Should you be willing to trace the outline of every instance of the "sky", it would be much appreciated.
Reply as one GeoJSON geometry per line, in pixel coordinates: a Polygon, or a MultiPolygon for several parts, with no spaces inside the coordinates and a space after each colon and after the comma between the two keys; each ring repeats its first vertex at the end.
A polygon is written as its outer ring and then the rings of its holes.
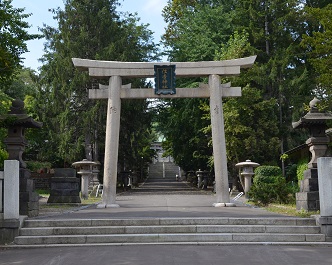
{"type": "MultiPolygon", "coordinates": [[[[166,25],[161,14],[163,7],[167,4],[167,0],[118,0],[121,5],[118,9],[118,11],[124,11],[132,13],[137,12],[139,17],[141,18],[140,22],[146,24],[150,24],[149,29],[154,32],[154,39],[155,43],[158,43],[166,25]]],[[[56,27],[57,23],[53,18],[53,14],[47,10],[59,7],[63,9],[64,5],[62,0],[13,0],[12,5],[16,8],[25,8],[24,14],[32,14],[29,18],[25,19],[30,25],[29,34],[39,34],[38,28],[43,27],[44,24],[56,27]]],[[[27,42],[29,52],[22,55],[24,66],[29,67],[37,71],[41,64],[38,60],[43,54],[43,47],[44,39],[34,40],[27,42]]]]}

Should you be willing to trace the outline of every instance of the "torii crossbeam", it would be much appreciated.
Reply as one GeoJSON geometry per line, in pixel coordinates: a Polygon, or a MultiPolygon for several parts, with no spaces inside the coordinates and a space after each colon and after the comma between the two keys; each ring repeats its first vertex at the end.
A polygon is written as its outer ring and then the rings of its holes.
{"type": "Polygon", "coordinates": [[[215,176],[216,194],[216,200],[215,207],[230,206],[236,206],[230,202],[226,151],[222,97],[237,97],[241,96],[241,87],[231,87],[230,83],[226,84],[221,84],[220,77],[239,75],[241,68],[250,68],[255,61],[256,56],[252,56],[244,58],[220,61],[192,62],[174,62],[170,63],[156,62],[125,62],[92,60],[73,58],[72,60],[76,68],[89,72],[90,77],[101,78],[109,78],[109,86],[102,86],[98,89],[89,89],[89,99],[108,99],[106,130],[104,171],[104,191],[102,201],[97,208],[114,207],[120,207],[116,202],[117,167],[118,155],[119,133],[120,123],[121,99],[131,98],[132,99],[155,98],[210,98],[210,106],[215,176]],[[154,76],[154,65],[169,65],[176,65],[176,76],[179,77],[209,76],[209,84],[201,84],[199,88],[176,88],[176,94],[171,95],[155,94],[152,88],[136,89],[132,89],[130,85],[122,85],[122,78],[149,78],[154,76]]]}

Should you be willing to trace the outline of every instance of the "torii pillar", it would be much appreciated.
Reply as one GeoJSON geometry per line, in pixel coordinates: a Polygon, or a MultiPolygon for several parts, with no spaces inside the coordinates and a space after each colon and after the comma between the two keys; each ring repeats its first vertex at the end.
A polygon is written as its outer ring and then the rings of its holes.
{"type": "Polygon", "coordinates": [[[117,168],[118,156],[119,138],[121,103],[121,99],[129,98],[133,99],[160,98],[210,98],[210,107],[212,131],[214,164],[215,171],[216,193],[217,202],[212,205],[218,207],[236,206],[230,202],[225,138],[222,97],[236,97],[241,96],[241,87],[230,87],[230,83],[226,84],[220,84],[220,76],[232,76],[240,74],[240,68],[248,68],[252,66],[257,56],[255,56],[231,60],[203,62],[172,62],[176,67],[176,77],[209,76],[209,85],[202,84],[197,88],[176,88],[176,94],[158,94],[154,93],[153,89],[131,89],[131,85],[122,86],[122,77],[137,78],[145,78],[154,77],[154,65],[169,65],[169,63],[130,62],[99,61],[74,58],[72,59],[75,66],[82,70],[88,71],[90,76],[98,78],[109,78],[109,86],[104,86],[100,85],[100,89],[89,89],[89,99],[108,99],[106,130],[104,173],[104,187],[102,203],[97,206],[99,208],[119,207],[116,201],[117,168]]]}

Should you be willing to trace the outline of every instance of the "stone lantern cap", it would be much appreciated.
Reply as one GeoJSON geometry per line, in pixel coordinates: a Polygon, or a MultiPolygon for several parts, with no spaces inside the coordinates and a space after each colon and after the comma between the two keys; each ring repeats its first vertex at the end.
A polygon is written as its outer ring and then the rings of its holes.
{"type": "Polygon", "coordinates": [[[238,167],[257,167],[261,165],[255,162],[250,161],[252,160],[246,160],[245,162],[241,162],[236,164],[235,166],[238,167]]]}
{"type": "Polygon", "coordinates": [[[24,103],[22,100],[16,99],[17,100],[13,100],[12,105],[9,112],[1,117],[0,116],[1,127],[20,126],[26,128],[41,128],[43,123],[35,121],[33,118],[26,114],[24,107],[24,103]]]}
{"type": "Polygon", "coordinates": [[[242,171],[241,175],[254,175],[253,170],[254,167],[256,167],[260,166],[260,164],[253,162],[250,160],[246,160],[245,162],[241,162],[236,164],[235,166],[238,167],[243,168],[243,173],[242,171]]]}
{"type": "Polygon", "coordinates": [[[99,162],[96,162],[85,159],[81,160],[83,161],[78,161],[73,163],[72,166],[73,166],[79,170],[77,173],[79,174],[83,173],[92,172],[92,166],[94,166],[98,165],[99,162]]]}
{"type": "Polygon", "coordinates": [[[299,121],[295,122],[292,123],[292,127],[295,129],[296,128],[307,128],[316,125],[325,125],[328,120],[332,120],[332,115],[329,113],[323,112],[319,112],[317,105],[320,101],[316,98],[309,102],[310,110],[305,116],[301,117],[299,121]]]}

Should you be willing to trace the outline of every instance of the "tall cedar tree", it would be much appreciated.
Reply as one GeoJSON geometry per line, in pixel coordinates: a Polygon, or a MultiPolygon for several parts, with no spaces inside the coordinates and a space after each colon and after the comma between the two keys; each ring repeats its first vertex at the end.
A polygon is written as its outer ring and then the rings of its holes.
{"type": "MultiPolygon", "coordinates": [[[[124,16],[116,11],[119,2],[115,0],[67,0],[64,4],[64,10],[58,9],[53,10],[54,17],[58,22],[58,28],[46,26],[42,29],[46,39],[45,53],[42,59],[40,97],[37,101],[43,106],[41,116],[49,133],[47,141],[43,146],[42,159],[52,159],[54,164],[62,166],[87,157],[91,158],[89,147],[93,147],[92,159],[103,161],[103,150],[106,117],[106,101],[93,101],[88,99],[88,89],[97,87],[100,80],[94,80],[88,77],[87,73],[83,73],[74,68],[71,58],[77,58],[120,61],[147,61],[153,59],[157,48],[152,41],[152,32],[148,30],[147,25],[138,24],[139,19],[132,15],[124,16]],[[57,156],[51,158],[52,154],[57,156]]],[[[138,150],[143,150],[148,143],[151,113],[146,111],[147,104],[145,100],[139,101],[124,101],[122,106],[120,150],[119,155],[120,162],[124,163],[124,159],[133,163],[142,160],[140,153],[126,157],[127,150],[134,144],[138,150]]],[[[133,85],[144,86],[144,80],[133,80],[133,85]]],[[[150,159],[151,154],[145,151],[146,160],[150,159]]],[[[128,165],[129,169],[134,165],[128,165]]]]}

